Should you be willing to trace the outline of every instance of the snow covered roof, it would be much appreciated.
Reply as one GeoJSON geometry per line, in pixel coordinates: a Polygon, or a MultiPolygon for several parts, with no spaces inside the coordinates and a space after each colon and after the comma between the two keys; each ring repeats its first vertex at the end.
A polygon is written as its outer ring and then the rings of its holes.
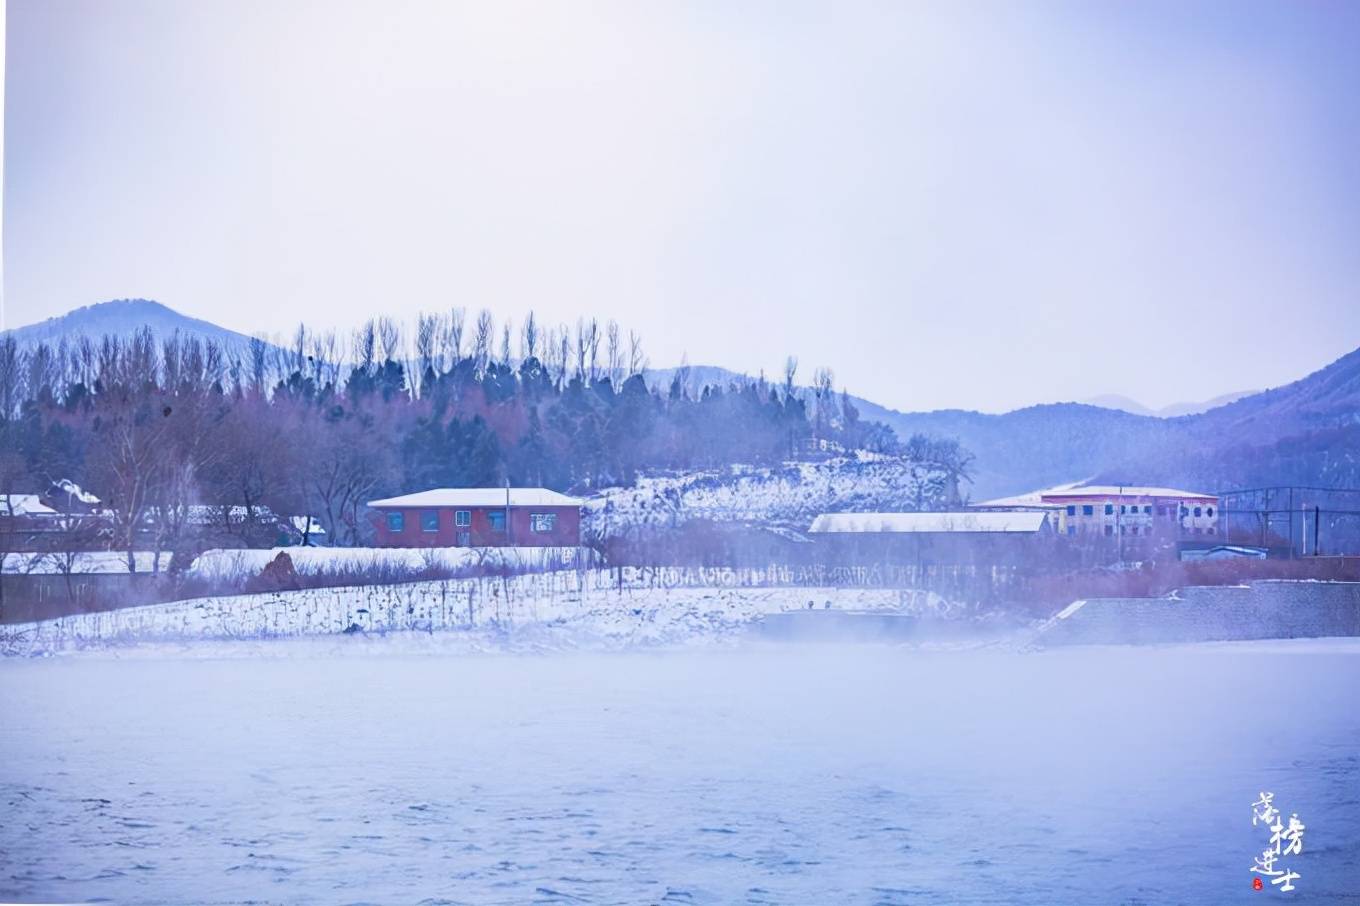
{"type": "Polygon", "coordinates": [[[67,479],[63,479],[54,484],[60,491],[85,504],[90,505],[94,505],[100,503],[100,499],[95,495],[84,490],[77,484],[67,479]]]}
{"type": "Polygon", "coordinates": [[[1057,486],[1047,489],[1028,492],[1023,494],[1005,497],[974,504],[978,507],[987,507],[1044,506],[1043,496],[1068,491],[1080,483],[1075,482],[1057,486]]]}
{"type": "Polygon", "coordinates": [[[1215,495],[1163,487],[1065,484],[1051,488],[979,503],[977,507],[1039,506],[1069,499],[1120,497],[1140,497],[1217,500],[1215,495]]]}
{"type": "Polygon", "coordinates": [[[1032,533],[1040,531],[1047,517],[1042,512],[934,512],[930,513],[840,513],[818,515],[808,531],[815,533],[1032,533]]]}
{"type": "Polygon", "coordinates": [[[1197,550],[1193,549],[1181,551],[1180,556],[1181,561],[1223,559],[1227,558],[1242,557],[1254,559],[1266,559],[1268,555],[1268,549],[1260,547],[1236,545],[1218,545],[1209,548],[1197,550]]]}
{"type": "Polygon", "coordinates": [[[291,516],[290,521],[295,530],[300,533],[304,533],[315,536],[325,534],[324,528],[320,522],[316,517],[304,516],[291,516]]]}
{"type": "Polygon", "coordinates": [[[509,488],[473,488],[440,488],[384,499],[369,501],[368,506],[373,508],[494,507],[507,505],[507,492],[510,506],[581,506],[584,501],[544,488],[509,488]]]}
{"type": "Polygon", "coordinates": [[[1046,491],[1041,494],[1045,499],[1095,497],[1116,497],[1120,496],[1155,497],[1215,500],[1217,495],[1163,487],[1096,485],[1091,485],[1046,491]]]}
{"type": "Polygon", "coordinates": [[[37,516],[56,515],[55,510],[41,503],[38,494],[0,494],[0,515],[13,516],[37,516]]]}

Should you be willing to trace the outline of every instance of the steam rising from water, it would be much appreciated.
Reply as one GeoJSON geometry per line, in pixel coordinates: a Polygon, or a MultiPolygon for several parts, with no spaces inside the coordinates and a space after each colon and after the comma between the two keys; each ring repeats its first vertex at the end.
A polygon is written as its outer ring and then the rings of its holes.
{"type": "Polygon", "coordinates": [[[244,899],[512,902],[577,898],[585,902],[1014,902],[1233,901],[1251,894],[1248,869],[1261,846],[1250,825],[1250,804],[1264,788],[1309,824],[1309,845],[1295,861],[1301,898],[1339,892],[1360,873],[1360,717],[1350,700],[1360,678],[1360,646],[1345,641],[1015,652],[928,652],[888,646],[755,646],[723,651],[536,657],[362,656],[297,646],[295,657],[256,660],[67,658],[0,664],[0,710],[5,716],[0,781],[9,816],[0,829],[0,898],[153,900],[244,899]]]}

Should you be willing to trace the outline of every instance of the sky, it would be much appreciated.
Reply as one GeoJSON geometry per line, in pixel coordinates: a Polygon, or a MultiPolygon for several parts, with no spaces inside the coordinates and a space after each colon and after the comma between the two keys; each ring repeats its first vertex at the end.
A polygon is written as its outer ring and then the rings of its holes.
{"type": "Polygon", "coordinates": [[[795,354],[805,378],[825,366],[853,393],[905,410],[959,407],[992,411],[1119,392],[1153,407],[1289,382],[1360,346],[1360,4],[1339,2],[1109,3],[328,2],[7,0],[3,294],[11,328],[109,298],[145,297],[248,334],[284,335],[298,323],[349,330],[374,314],[413,320],[418,311],[484,307],[517,323],[530,308],[548,324],[593,316],[639,330],[654,367],[687,361],[773,375],[795,354]]]}

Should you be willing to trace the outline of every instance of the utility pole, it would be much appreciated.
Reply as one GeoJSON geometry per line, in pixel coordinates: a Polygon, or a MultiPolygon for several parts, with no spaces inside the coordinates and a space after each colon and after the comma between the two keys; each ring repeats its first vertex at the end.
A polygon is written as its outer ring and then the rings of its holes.
{"type": "Polygon", "coordinates": [[[1289,536],[1290,558],[1291,560],[1296,558],[1295,551],[1293,525],[1293,516],[1294,490],[1292,485],[1289,489],[1288,518],[1289,520],[1289,536]]]}
{"type": "Polygon", "coordinates": [[[1117,558],[1117,565],[1122,567],[1122,521],[1121,517],[1124,506],[1123,487],[1122,482],[1118,487],[1118,498],[1117,509],[1115,510],[1116,522],[1117,558]]]}

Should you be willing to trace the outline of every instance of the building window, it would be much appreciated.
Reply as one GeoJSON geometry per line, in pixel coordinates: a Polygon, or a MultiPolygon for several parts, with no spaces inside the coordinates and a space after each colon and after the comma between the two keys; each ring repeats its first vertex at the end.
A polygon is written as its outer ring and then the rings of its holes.
{"type": "Polygon", "coordinates": [[[1105,515],[1113,515],[1113,504],[1105,504],[1104,511],[1105,515]]]}
{"type": "Polygon", "coordinates": [[[1066,528],[1066,534],[1073,537],[1076,533],[1076,525],[1068,525],[1066,528]]]}
{"type": "Polygon", "coordinates": [[[506,529],[505,511],[501,510],[494,510],[487,513],[491,532],[503,533],[506,529]]]}
{"type": "Polygon", "coordinates": [[[1094,509],[1093,505],[1082,505],[1082,514],[1086,516],[1090,516],[1094,514],[1094,509]]]}
{"type": "Polygon", "coordinates": [[[1076,505],[1068,505],[1066,508],[1066,514],[1069,516],[1076,516],[1076,505]]]}
{"type": "Polygon", "coordinates": [[[1207,534],[1212,535],[1216,534],[1215,533],[1215,527],[1211,526],[1207,528],[1207,534]]]}
{"type": "Polygon", "coordinates": [[[1139,534],[1139,530],[1138,526],[1132,526],[1130,529],[1130,533],[1135,536],[1139,534]]]}
{"type": "Polygon", "coordinates": [[[455,524],[459,527],[469,527],[471,524],[471,510],[458,510],[455,514],[455,524]]]}
{"type": "Polygon", "coordinates": [[[1104,527],[1104,534],[1107,536],[1113,536],[1113,526],[1107,524],[1104,527]]]}
{"type": "Polygon", "coordinates": [[[386,514],[387,528],[389,532],[396,533],[400,533],[404,531],[404,513],[400,512],[390,512],[386,514]]]}
{"type": "Polygon", "coordinates": [[[1180,508],[1180,516],[1183,518],[1188,517],[1190,512],[1188,507],[1181,505],[1180,508]]]}
{"type": "Polygon", "coordinates": [[[1206,511],[1207,516],[1212,517],[1214,516],[1214,509],[1211,505],[1206,511]]]}
{"type": "Polygon", "coordinates": [[[1202,513],[1201,507],[1196,506],[1193,512],[1196,518],[1200,517],[1202,513]]]}
{"type": "Polygon", "coordinates": [[[1198,527],[1196,527],[1193,531],[1194,535],[1198,535],[1202,534],[1202,529],[1198,527]]]}
{"type": "Polygon", "coordinates": [[[555,530],[556,514],[548,513],[534,513],[530,515],[530,528],[532,533],[545,534],[551,533],[555,530]]]}
{"type": "Polygon", "coordinates": [[[423,532],[437,532],[439,529],[439,515],[437,510],[430,510],[421,512],[421,527],[423,532]]]}
{"type": "Polygon", "coordinates": [[[1151,505],[1144,505],[1144,514],[1151,515],[1153,511],[1151,505]]]}

